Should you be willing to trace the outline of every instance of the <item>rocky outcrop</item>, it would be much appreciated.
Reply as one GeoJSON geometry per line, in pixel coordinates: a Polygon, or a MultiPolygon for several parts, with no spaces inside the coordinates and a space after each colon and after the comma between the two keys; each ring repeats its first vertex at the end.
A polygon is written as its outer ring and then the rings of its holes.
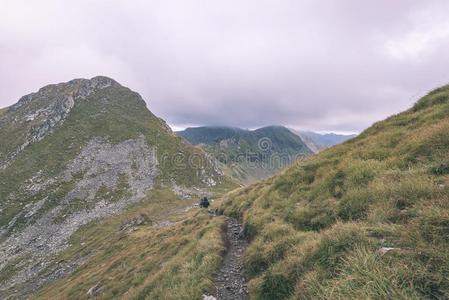
{"type": "Polygon", "coordinates": [[[71,182],[73,186],[55,206],[49,209],[48,196],[29,205],[10,221],[6,228],[10,234],[0,246],[0,272],[9,265],[19,263],[19,271],[0,286],[0,296],[1,290],[23,282],[32,280],[40,282],[39,273],[49,266],[49,261],[45,259],[59,252],[68,246],[70,236],[83,225],[95,220],[120,212],[133,203],[140,201],[153,186],[154,180],[158,173],[155,151],[147,146],[144,136],[134,140],[130,140],[114,145],[103,139],[99,138],[93,139],[67,167],[59,176],[39,185],[34,185],[34,194],[49,186],[62,185],[71,182]],[[15,223],[20,219],[27,219],[27,225],[22,229],[15,223]],[[39,214],[38,218],[32,217],[39,214]]]}
{"type": "Polygon", "coordinates": [[[6,154],[6,158],[2,160],[0,156],[0,169],[5,169],[27,146],[40,141],[56,127],[61,125],[75,105],[76,101],[84,100],[97,91],[110,87],[116,87],[121,85],[111,79],[106,77],[98,76],[90,80],[84,79],[76,79],[66,83],[51,85],[42,88],[37,92],[24,96],[15,104],[8,108],[6,116],[0,118],[0,123],[2,127],[6,124],[13,124],[17,127],[23,127],[27,128],[27,133],[24,137],[20,137],[22,143],[10,152],[6,154]],[[36,109],[37,105],[40,108],[36,109]]]}
{"type": "Polygon", "coordinates": [[[146,214],[142,213],[137,216],[121,224],[120,229],[121,232],[128,231],[133,229],[136,227],[144,225],[151,225],[154,223],[153,222],[146,214]]]}

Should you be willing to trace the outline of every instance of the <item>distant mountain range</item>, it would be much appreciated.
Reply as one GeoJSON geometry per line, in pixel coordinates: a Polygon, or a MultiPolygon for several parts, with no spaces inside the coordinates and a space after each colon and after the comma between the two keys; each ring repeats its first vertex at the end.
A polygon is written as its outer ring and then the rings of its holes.
{"type": "Polygon", "coordinates": [[[251,182],[271,176],[279,170],[294,163],[298,159],[307,157],[323,149],[353,137],[333,134],[320,134],[312,132],[297,132],[282,126],[269,126],[253,130],[249,130],[232,127],[204,126],[205,127],[187,128],[186,130],[175,132],[179,135],[186,139],[189,143],[200,146],[220,161],[231,176],[245,183],[251,182]]]}
{"type": "Polygon", "coordinates": [[[306,144],[313,152],[317,153],[322,150],[344,142],[357,136],[356,134],[346,135],[331,133],[322,134],[310,131],[299,131],[291,129],[293,133],[297,134],[306,144]]]}

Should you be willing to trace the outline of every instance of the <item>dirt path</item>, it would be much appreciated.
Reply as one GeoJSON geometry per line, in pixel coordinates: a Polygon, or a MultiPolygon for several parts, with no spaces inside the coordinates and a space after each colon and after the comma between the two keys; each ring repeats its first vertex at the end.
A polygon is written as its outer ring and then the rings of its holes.
{"type": "Polygon", "coordinates": [[[244,278],[242,274],[242,257],[247,244],[242,235],[241,236],[242,227],[236,219],[228,218],[226,222],[227,227],[226,230],[226,235],[227,251],[225,255],[223,263],[216,277],[217,297],[218,300],[228,300],[247,299],[247,289],[244,278]]]}

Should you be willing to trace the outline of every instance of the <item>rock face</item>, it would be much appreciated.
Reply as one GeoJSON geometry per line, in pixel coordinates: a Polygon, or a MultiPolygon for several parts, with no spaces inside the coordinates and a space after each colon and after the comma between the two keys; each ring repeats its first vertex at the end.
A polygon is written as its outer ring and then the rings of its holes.
{"type": "Polygon", "coordinates": [[[146,191],[152,188],[157,172],[157,161],[153,153],[145,144],[143,138],[135,140],[128,140],[116,145],[112,145],[100,139],[94,139],[82,150],[79,156],[68,165],[67,169],[49,183],[43,185],[61,185],[71,182],[77,174],[83,174],[82,178],[75,183],[72,188],[55,206],[39,217],[34,217],[47,205],[48,198],[44,198],[28,206],[13,218],[6,227],[12,233],[0,246],[0,270],[11,263],[20,261],[24,265],[23,257],[28,257],[26,267],[14,277],[4,283],[6,287],[29,280],[47,267],[46,258],[51,255],[56,253],[68,246],[69,238],[78,228],[87,223],[121,211],[130,204],[140,200],[146,191]],[[22,218],[27,220],[25,228],[18,231],[14,230],[16,221],[22,218]],[[124,189],[119,182],[121,177],[125,178],[126,194],[118,189],[124,189]],[[120,194],[115,200],[107,195],[120,194]]]}
{"type": "Polygon", "coordinates": [[[15,127],[20,126],[25,129],[17,142],[21,143],[14,149],[2,153],[4,162],[0,161],[0,168],[6,168],[15,157],[29,145],[40,141],[57,126],[63,123],[66,118],[75,104],[74,98],[81,99],[85,99],[94,92],[109,87],[114,86],[118,87],[120,85],[111,79],[104,77],[96,77],[91,80],[81,79],[73,80],[66,84],[50,85],[41,89],[36,93],[30,94],[23,97],[14,105],[8,108],[8,112],[4,117],[0,119],[0,129],[8,130],[1,127],[15,127]]]}
{"type": "Polygon", "coordinates": [[[146,104],[138,94],[105,77],[96,77],[90,80],[78,79],[65,83],[47,86],[32,94],[25,96],[0,115],[0,140],[7,142],[0,145],[0,244],[0,298],[6,298],[19,284],[24,293],[31,291],[47,282],[69,274],[88,258],[77,257],[55,265],[50,258],[69,246],[71,236],[83,225],[123,211],[130,205],[141,201],[156,184],[179,188],[198,188],[219,184],[224,178],[213,161],[198,149],[186,144],[174,135],[164,121],[156,117],[146,108],[146,104]],[[196,166],[188,163],[191,156],[209,163],[196,166]],[[173,162],[183,163],[181,168],[173,162]]]}
{"type": "Polygon", "coordinates": [[[117,187],[120,176],[125,176],[125,183],[132,195],[142,197],[145,191],[152,187],[154,179],[157,174],[157,160],[155,149],[149,149],[142,135],[137,139],[127,140],[119,144],[113,145],[100,138],[93,139],[88,144],[81,152],[79,156],[69,164],[64,173],[64,180],[67,182],[72,181],[77,174],[84,174],[82,179],[78,182],[72,192],[68,193],[69,201],[76,199],[85,199],[88,201],[94,200],[101,187],[112,190],[117,187]]]}

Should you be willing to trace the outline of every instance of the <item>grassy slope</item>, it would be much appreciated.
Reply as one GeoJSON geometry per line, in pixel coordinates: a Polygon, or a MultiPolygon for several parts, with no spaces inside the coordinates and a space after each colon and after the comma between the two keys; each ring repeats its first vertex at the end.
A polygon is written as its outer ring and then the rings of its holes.
{"type": "Polygon", "coordinates": [[[246,237],[252,241],[244,259],[244,269],[249,280],[251,296],[256,299],[326,299],[449,298],[449,173],[449,85],[432,92],[421,100],[411,109],[372,126],[355,139],[327,150],[287,170],[278,176],[228,194],[221,207],[225,214],[243,218],[246,237]],[[384,247],[395,248],[383,255],[379,251],[384,247]]]}
{"type": "Polygon", "coordinates": [[[119,297],[123,299],[199,299],[205,290],[213,291],[213,273],[219,266],[224,247],[221,237],[221,228],[224,222],[224,218],[212,218],[203,210],[193,209],[185,214],[182,210],[190,201],[176,199],[175,195],[168,190],[156,190],[151,193],[143,203],[130,209],[125,213],[110,218],[100,223],[89,224],[81,229],[72,237],[71,247],[53,259],[55,262],[78,257],[92,255],[87,262],[69,277],[55,282],[44,288],[34,296],[38,299],[81,299],[86,298],[88,290],[96,285],[101,291],[96,299],[108,299],[119,297]],[[120,230],[121,224],[144,213],[150,221],[126,233],[120,230]],[[158,228],[157,223],[169,219],[174,225],[158,228]]]}

